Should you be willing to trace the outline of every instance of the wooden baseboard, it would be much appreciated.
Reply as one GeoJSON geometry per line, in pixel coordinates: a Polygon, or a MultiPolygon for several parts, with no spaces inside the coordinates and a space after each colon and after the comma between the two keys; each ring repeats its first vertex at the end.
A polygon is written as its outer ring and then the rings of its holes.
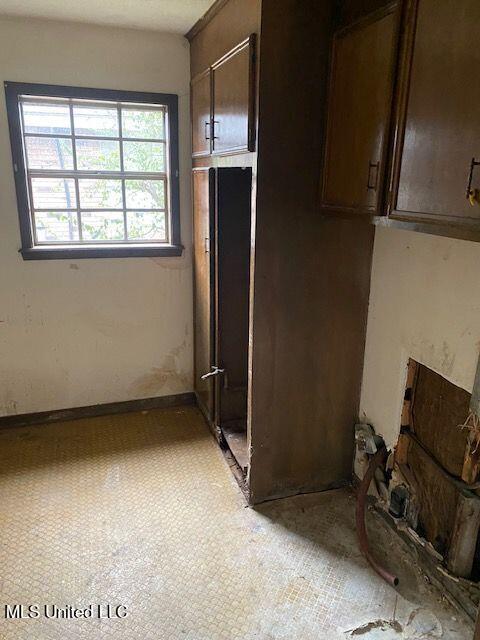
{"type": "Polygon", "coordinates": [[[4,416],[0,417],[0,429],[33,425],[37,424],[73,420],[84,418],[124,413],[179,406],[192,405],[197,404],[193,391],[180,394],[117,402],[43,412],[4,416]]]}

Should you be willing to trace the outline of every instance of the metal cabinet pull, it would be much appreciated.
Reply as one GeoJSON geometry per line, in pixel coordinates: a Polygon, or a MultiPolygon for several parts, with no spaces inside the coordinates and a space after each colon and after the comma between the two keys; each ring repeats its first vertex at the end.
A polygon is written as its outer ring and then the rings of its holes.
{"type": "Polygon", "coordinates": [[[201,376],[202,381],[203,380],[207,380],[208,378],[223,374],[226,371],[223,369],[221,369],[214,365],[213,367],[212,365],[212,370],[201,376]]]}
{"type": "Polygon", "coordinates": [[[367,184],[367,190],[376,190],[377,188],[378,177],[379,169],[379,162],[373,163],[370,160],[369,164],[367,184]],[[372,184],[372,169],[375,169],[375,178],[372,184]]]}
{"type": "Polygon", "coordinates": [[[217,120],[213,120],[213,137],[212,135],[213,140],[218,139],[219,139],[219,136],[215,135],[216,129],[215,125],[219,125],[221,123],[217,120]]]}
{"type": "Polygon", "coordinates": [[[204,130],[205,136],[205,140],[210,140],[210,136],[208,135],[207,134],[207,129],[208,127],[208,132],[210,132],[210,128],[211,124],[209,121],[205,121],[205,128],[204,126],[205,132],[204,130]]]}
{"type": "Polygon", "coordinates": [[[474,170],[476,166],[480,166],[480,161],[478,161],[474,158],[472,158],[470,166],[469,176],[466,193],[466,197],[469,201],[472,206],[476,204],[480,204],[480,189],[476,188],[472,188],[474,170]]]}
{"type": "Polygon", "coordinates": [[[209,237],[205,237],[205,253],[209,253],[210,251],[210,239],[209,237]]]}

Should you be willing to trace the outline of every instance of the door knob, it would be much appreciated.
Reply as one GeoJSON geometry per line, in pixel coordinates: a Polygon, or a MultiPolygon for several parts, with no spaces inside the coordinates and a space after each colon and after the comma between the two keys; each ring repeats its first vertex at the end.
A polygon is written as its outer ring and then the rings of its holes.
{"type": "Polygon", "coordinates": [[[212,371],[208,372],[201,376],[201,379],[204,380],[208,379],[208,378],[216,376],[224,373],[226,371],[223,369],[221,369],[216,366],[212,366],[212,371]]]}

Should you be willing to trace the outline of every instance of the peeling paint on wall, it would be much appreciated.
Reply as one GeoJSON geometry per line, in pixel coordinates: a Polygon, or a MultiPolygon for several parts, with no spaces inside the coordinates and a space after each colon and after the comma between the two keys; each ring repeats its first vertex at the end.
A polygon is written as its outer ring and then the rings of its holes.
{"type": "Polygon", "coordinates": [[[188,388],[190,380],[189,372],[182,371],[180,357],[187,347],[186,339],[179,346],[173,349],[164,358],[160,366],[154,367],[147,373],[135,380],[131,387],[136,397],[147,397],[161,395],[166,386],[168,386],[168,393],[176,393],[180,389],[188,388]]]}
{"type": "Polygon", "coordinates": [[[377,228],[373,258],[370,301],[360,410],[391,447],[395,442],[399,431],[407,363],[410,357],[432,369],[456,385],[471,393],[480,347],[480,244],[407,231],[377,228]]]}
{"type": "Polygon", "coordinates": [[[7,169],[11,155],[4,101],[0,101],[0,154],[5,169],[0,174],[0,195],[2,210],[2,230],[0,240],[0,415],[46,411],[191,391],[193,378],[191,243],[190,186],[189,91],[190,76],[188,44],[182,36],[79,24],[0,17],[0,75],[2,79],[65,85],[72,84],[72,78],[81,78],[84,85],[126,90],[167,92],[179,94],[180,168],[180,204],[182,241],[187,248],[181,258],[88,259],[79,261],[23,261],[18,252],[19,230],[13,171],[7,169]],[[108,65],[99,65],[98,60],[110,60],[108,65]]]}

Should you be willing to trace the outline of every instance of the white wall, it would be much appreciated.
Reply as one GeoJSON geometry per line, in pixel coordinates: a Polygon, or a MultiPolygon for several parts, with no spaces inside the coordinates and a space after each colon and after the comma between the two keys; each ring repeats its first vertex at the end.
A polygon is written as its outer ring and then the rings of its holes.
{"type": "Polygon", "coordinates": [[[184,257],[155,259],[144,258],[41,261],[23,261],[18,252],[20,241],[4,96],[0,96],[0,415],[41,411],[179,393],[192,390],[192,299],[190,197],[189,74],[189,45],[181,36],[141,31],[56,22],[0,18],[0,81],[17,81],[173,93],[179,94],[181,201],[181,235],[186,249],[184,257]]]}
{"type": "Polygon", "coordinates": [[[480,348],[480,244],[405,231],[377,228],[376,233],[373,260],[365,360],[361,400],[361,412],[390,445],[395,443],[398,435],[405,383],[407,359],[411,357],[431,368],[455,384],[471,392],[480,348]]]}

